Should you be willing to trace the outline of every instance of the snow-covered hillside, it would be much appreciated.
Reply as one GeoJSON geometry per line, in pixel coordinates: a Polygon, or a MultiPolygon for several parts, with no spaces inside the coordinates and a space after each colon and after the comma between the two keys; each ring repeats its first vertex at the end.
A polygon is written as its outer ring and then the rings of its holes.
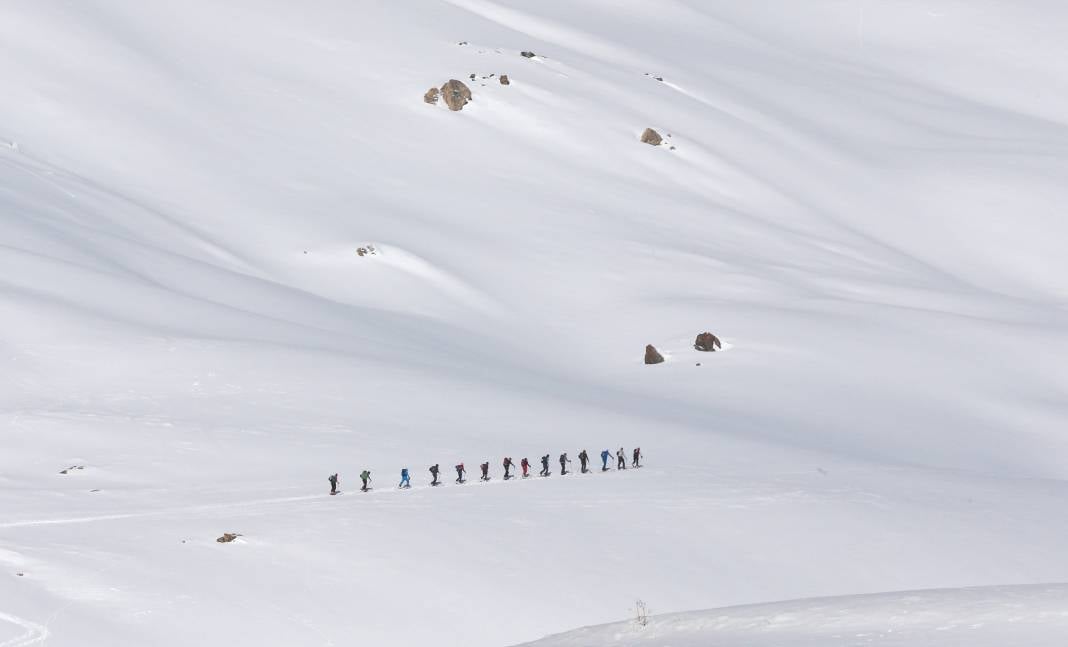
{"type": "Polygon", "coordinates": [[[1064,253],[1068,137],[1063,6],[1051,1],[804,2],[521,0],[6,2],[0,27],[0,406],[0,645],[383,644],[407,642],[496,647],[626,617],[638,597],[659,612],[886,591],[1067,581],[1068,257],[1064,253]],[[645,469],[502,483],[500,459],[640,446],[645,469]],[[489,459],[495,480],[428,489],[427,465],[465,462],[472,473],[489,459]],[[423,102],[423,92],[452,78],[468,82],[474,99],[460,112],[423,102]],[[707,329],[725,341],[722,353],[694,351],[693,337],[707,329]],[[393,490],[401,467],[413,469],[415,489],[393,490]],[[644,345],[655,344],[668,361],[644,366],[644,345]],[[326,476],[340,471],[344,495],[328,497],[326,476]],[[376,490],[359,494],[357,473],[372,470],[376,490]],[[657,148],[638,141],[647,126],[665,135],[657,148]]]}
{"type": "Polygon", "coordinates": [[[533,647],[641,647],[665,645],[703,647],[712,644],[725,647],[809,647],[877,645],[881,647],[941,647],[945,645],[1059,647],[1068,633],[1068,585],[1036,585],[1032,586],[951,589],[802,600],[669,615],[578,630],[529,644],[533,647]]]}

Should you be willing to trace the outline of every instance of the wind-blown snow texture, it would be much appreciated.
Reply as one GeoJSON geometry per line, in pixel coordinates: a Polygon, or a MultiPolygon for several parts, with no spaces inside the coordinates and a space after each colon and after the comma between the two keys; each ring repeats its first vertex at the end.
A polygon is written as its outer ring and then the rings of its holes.
{"type": "Polygon", "coordinates": [[[1068,271],[1066,78],[1063,5],[1055,2],[783,2],[518,0],[75,2],[7,2],[0,25],[0,342],[3,451],[0,458],[0,645],[370,644],[508,645],[577,627],[625,619],[639,596],[659,613],[788,599],[931,588],[1067,581],[1068,411],[1068,271]],[[500,459],[642,445],[649,465],[638,471],[501,483],[500,459]],[[426,465],[492,462],[494,482],[429,490],[426,465]],[[475,100],[458,113],[421,101],[426,88],[469,75],[509,74],[471,83],[475,100]],[[690,347],[704,329],[722,337],[726,351],[709,355],[690,347]],[[674,150],[639,143],[644,127],[660,130],[674,150]],[[645,343],[663,351],[666,364],[642,365],[645,343]],[[357,473],[372,470],[376,491],[356,493],[357,473]],[[338,470],[345,495],[328,498],[326,476],[338,470]],[[417,488],[391,490],[406,465],[417,488]],[[244,535],[231,545],[213,541],[228,530],[244,535]]]}

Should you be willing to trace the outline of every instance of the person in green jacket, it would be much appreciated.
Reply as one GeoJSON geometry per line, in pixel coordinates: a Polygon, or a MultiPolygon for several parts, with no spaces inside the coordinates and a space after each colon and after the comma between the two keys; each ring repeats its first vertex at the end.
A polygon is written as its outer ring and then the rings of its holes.
{"type": "Polygon", "coordinates": [[[362,483],[361,491],[367,492],[369,488],[370,475],[370,471],[365,470],[359,475],[362,483]]]}

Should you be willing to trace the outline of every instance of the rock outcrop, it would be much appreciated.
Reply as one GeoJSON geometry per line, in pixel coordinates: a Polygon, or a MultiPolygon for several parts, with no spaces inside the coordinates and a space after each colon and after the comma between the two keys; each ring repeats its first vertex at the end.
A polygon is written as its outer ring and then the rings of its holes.
{"type": "Polygon", "coordinates": [[[466,104],[472,100],[472,95],[470,90],[467,85],[457,79],[452,79],[443,85],[440,90],[442,98],[450,110],[457,111],[461,110],[466,104]]]}
{"type": "Polygon", "coordinates": [[[218,537],[216,541],[220,543],[228,543],[233,541],[241,535],[238,533],[224,533],[222,536],[218,537]]]}
{"type": "Polygon", "coordinates": [[[536,56],[536,54],[530,51],[522,51],[520,55],[526,58],[532,58],[536,56]]]}
{"type": "Polygon", "coordinates": [[[706,352],[713,352],[718,349],[722,349],[720,340],[713,334],[709,332],[703,332],[696,337],[694,347],[696,350],[706,352]]]}
{"type": "Polygon", "coordinates": [[[641,137],[641,142],[655,146],[658,146],[662,143],[663,139],[657,131],[651,128],[646,128],[641,137]]]}
{"type": "Polygon", "coordinates": [[[663,363],[665,361],[663,356],[659,353],[655,347],[651,345],[647,345],[646,348],[644,361],[646,365],[663,363]]]}
{"type": "Polygon", "coordinates": [[[439,88],[434,87],[429,89],[424,95],[424,102],[431,105],[437,104],[440,94],[439,88]]]}

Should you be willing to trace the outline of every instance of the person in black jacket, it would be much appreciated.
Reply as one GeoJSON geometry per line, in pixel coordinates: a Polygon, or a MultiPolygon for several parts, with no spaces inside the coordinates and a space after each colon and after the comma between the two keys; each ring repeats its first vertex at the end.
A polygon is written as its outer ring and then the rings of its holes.
{"type": "Polygon", "coordinates": [[[540,473],[540,476],[546,477],[550,475],[549,464],[549,460],[550,456],[547,454],[541,458],[542,469],[540,473]]]}

